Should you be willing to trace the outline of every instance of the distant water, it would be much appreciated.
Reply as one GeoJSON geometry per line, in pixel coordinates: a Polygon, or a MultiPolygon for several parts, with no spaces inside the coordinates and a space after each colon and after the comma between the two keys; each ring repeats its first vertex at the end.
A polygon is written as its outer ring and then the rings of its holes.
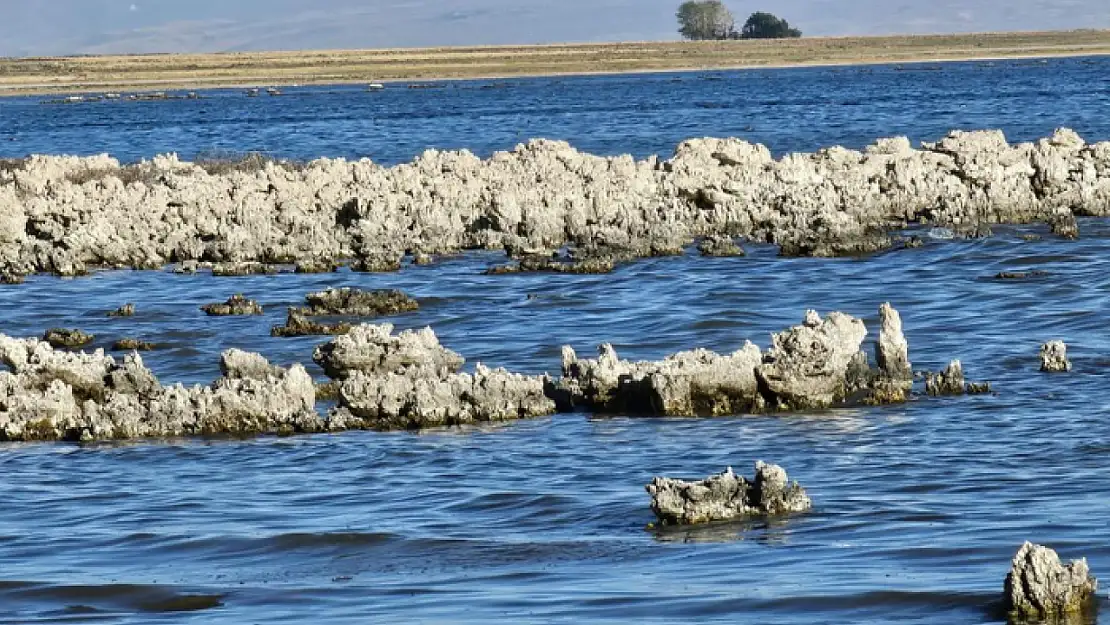
{"type": "Polygon", "coordinates": [[[43,105],[44,97],[0,98],[0,156],[23,156],[30,153],[112,154],[127,162],[173,151],[190,160],[200,151],[260,151],[287,158],[368,157],[386,164],[406,161],[427,148],[467,148],[483,156],[536,137],[567,140],[582,150],[600,154],[669,155],[679,141],[698,136],[736,136],[769,145],[776,152],[809,151],[836,143],[859,148],[879,137],[904,134],[915,140],[935,140],[952,129],[1002,128],[1013,141],[1043,137],[1064,124],[1091,138],[1110,139],[1110,57],[1085,58],[684,73],[445,82],[433,89],[410,89],[402,83],[374,93],[357,86],[284,88],[284,96],[248,98],[243,90],[202,91],[204,99],[142,102],[112,101],[74,105],[43,105]]]}
{"type": "MultiPolygon", "coordinates": [[[[308,362],[319,338],[273,339],[267,333],[306,292],[331,285],[403,289],[421,300],[420,312],[389,319],[401,328],[432,326],[445,344],[477,362],[529,372],[557,371],[562,343],[588,354],[599,342],[612,341],[622,357],[655,358],[694,346],[732,351],[749,338],[766,348],[770,333],[800,321],[806,308],[860,315],[875,333],[878,304],[889,300],[902,312],[915,369],[937,369],[960,357],[971,379],[993,381],[998,395],[915,400],[906,405],[808,414],[699,420],[607,418],[578,414],[478,428],[409,433],[356,433],[283,439],[146,442],[116,445],[7,445],[0,448],[0,623],[748,623],[997,624],[1002,581],[1020,543],[1029,538],[1056,547],[1065,558],[1087,556],[1095,573],[1110,577],[1110,545],[1106,541],[1110,446],[1107,381],[1110,362],[1110,223],[1081,219],[1081,241],[1059,241],[1041,227],[997,228],[995,238],[957,243],[926,237],[926,247],[855,259],[779,259],[771,247],[751,246],[749,257],[733,259],[665,258],[638,261],[607,276],[480,275],[497,256],[477,253],[396,274],[283,275],[228,278],[119,271],[79,279],[31,278],[26,285],[0,288],[0,331],[15,336],[39,335],[51,326],[76,326],[98,335],[97,348],[129,335],[167,345],[143,357],[164,382],[207,382],[218,375],[218,353],[229,346],[259,351],[277,363],[308,362]],[[780,463],[810,490],[814,512],[782,520],[653,532],[644,484],[657,474],[699,478],[729,465],[748,475],[758,459],[780,463]],[[268,314],[254,318],[208,318],[197,307],[238,292],[260,300],[268,314]],[[1076,371],[1066,376],[1037,373],[1037,346],[1054,337],[1066,340],[1076,371]],[[1046,270],[1029,280],[995,281],[999,270],[1046,270]],[[130,300],[139,310],[132,319],[108,319],[103,314],[130,300]]],[[[930,67],[768,71],[681,75],[511,81],[501,90],[462,84],[439,90],[388,90],[379,94],[311,88],[302,95],[253,100],[228,91],[198,102],[116,103],[53,108],[28,100],[0,100],[0,135],[17,135],[15,152],[111,152],[131,159],[169,150],[272,149],[289,156],[360,155],[398,162],[431,145],[490,152],[532,135],[559,136],[594,152],[651,154],[689,135],[741,134],[787,150],[863,142],[890,133],[933,139],[951,127],[1003,127],[1014,139],[1033,138],[1067,124],[1092,139],[1108,139],[1103,60],[930,67]]]]}

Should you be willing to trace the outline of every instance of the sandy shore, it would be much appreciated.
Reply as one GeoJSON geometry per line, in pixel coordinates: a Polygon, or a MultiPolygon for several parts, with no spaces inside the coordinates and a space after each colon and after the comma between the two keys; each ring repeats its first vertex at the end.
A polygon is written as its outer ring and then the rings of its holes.
{"type": "Polygon", "coordinates": [[[869,37],[806,38],[794,40],[702,42],[655,42],[393,49],[70,57],[0,59],[0,95],[159,90],[183,90],[204,88],[436,80],[555,75],[890,63],[910,63],[981,59],[1029,58],[1110,54],[1110,31],[1084,31],[869,37]]]}

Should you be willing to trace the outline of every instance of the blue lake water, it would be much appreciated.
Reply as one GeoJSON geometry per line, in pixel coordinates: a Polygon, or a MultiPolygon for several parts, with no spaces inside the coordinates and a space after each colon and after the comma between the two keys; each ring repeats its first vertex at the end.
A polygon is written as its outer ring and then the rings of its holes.
{"type": "MultiPolygon", "coordinates": [[[[1058,240],[1040,227],[996,228],[994,238],[954,242],[926,237],[926,246],[855,259],[783,259],[763,245],[736,259],[664,258],[638,261],[605,276],[480,275],[498,256],[478,253],[389,275],[351,273],[217,278],[156,272],[107,272],[80,279],[40,277],[0,289],[0,332],[32,337],[53,326],[79,327],[98,336],[95,347],[132,335],[166,346],[143,357],[164,382],[206,383],[218,375],[218,354],[231,346],[260,352],[278,363],[309,362],[317,338],[275,339],[268,332],[305,293],[325,287],[400,288],[421,300],[421,311],[389,319],[402,328],[432,326],[445,344],[476,363],[557,374],[561,344],[585,353],[607,340],[625,357],[656,358],[693,346],[732,351],[748,338],[766,348],[770,333],[800,321],[807,307],[864,317],[875,337],[878,304],[890,300],[902,313],[915,369],[936,369],[959,357],[971,379],[993,381],[997,394],[960,398],[918,398],[904,405],[784,416],[742,416],[704,420],[608,418],[579,413],[487,427],[411,433],[355,433],[282,439],[141,442],[117,445],[7,445],[0,448],[0,623],[875,623],[1003,623],[997,608],[1010,559],[1025,539],[1052,545],[1066,558],[1087,556],[1095,574],[1110,575],[1110,434],[1107,384],[1110,361],[1110,222],[1089,219],[1078,242],[1058,240]],[[810,491],[814,512],[785,519],[655,532],[644,486],[656,474],[698,478],[730,466],[746,474],[759,459],[781,464],[810,491]],[[208,318],[197,307],[238,292],[260,300],[268,313],[255,318],[208,318]],[[1037,373],[1039,344],[1055,338],[1066,340],[1076,371],[1065,376],[1037,373]],[[127,301],[137,304],[136,317],[110,320],[103,315],[127,301]],[[999,270],[1047,271],[1027,280],[997,281],[999,270]]],[[[450,84],[440,89],[299,88],[273,98],[215,91],[196,101],[43,105],[39,99],[0,99],[0,154],[110,152],[128,161],[163,152],[266,151],[283,157],[348,156],[400,163],[427,147],[468,148],[483,155],[535,136],[565,139],[592,153],[666,154],[687,136],[736,135],[768,143],[778,153],[840,143],[858,147],[882,135],[934,140],[952,128],[1003,128],[1012,139],[1034,139],[1066,124],[1092,140],[1110,139],[1105,59],[1062,60],[542,79],[450,84]]]]}

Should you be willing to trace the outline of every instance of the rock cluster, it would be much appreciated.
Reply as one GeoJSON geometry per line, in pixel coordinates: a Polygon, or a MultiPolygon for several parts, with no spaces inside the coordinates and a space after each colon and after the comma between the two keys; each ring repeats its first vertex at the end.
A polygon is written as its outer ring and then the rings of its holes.
{"type": "Polygon", "coordinates": [[[926,393],[931,396],[957,395],[990,393],[992,389],[989,382],[966,382],[960,360],[953,360],[940,372],[928,372],[925,376],[925,383],[926,393]]]}
{"type": "Polygon", "coordinates": [[[114,318],[133,317],[135,313],[135,305],[132,303],[128,303],[109,313],[107,317],[114,318]]]}
{"type": "Polygon", "coordinates": [[[820,409],[847,403],[888,403],[904,401],[913,385],[907,346],[898,313],[887,303],[880,310],[882,325],[876,349],[879,366],[873,369],[861,349],[867,330],[861,320],[834,311],[823,318],[814,311],[808,311],[802,324],[772,336],[772,347],[764,353],[750,342],[731,354],[723,355],[702,349],[677,353],[657,362],[632,362],[621,360],[610,344],[600,346],[598,359],[579,359],[573,348],[563,347],[563,377],[553,386],[553,394],[563,410],[583,407],[597,412],[665,416],[715,416],[767,410],[797,410],[820,409]]]}
{"type": "MultiPolygon", "coordinates": [[[[386,168],[365,160],[319,159],[299,168],[268,161],[251,168],[212,172],[169,155],[125,167],[110,157],[33,156],[0,172],[0,276],[40,272],[79,276],[91,267],[155,268],[171,263],[209,263],[215,275],[270,273],[277,264],[299,263],[302,270],[328,270],[344,258],[358,271],[396,270],[407,253],[421,259],[466,249],[530,250],[541,254],[562,248],[620,250],[629,257],[676,253],[699,237],[742,237],[779,244],[784,254],[822,256],[865,253],[893,245],[889,230],[913,222],[948,227],[957,232],[986,233],[990,223],[1046,221],[1062,236],[1075,236],[1074,216],[1110,214],[1110,143],[1087,144],[1074,132],[1063,129],[1038,142],[1010,145],[1000,131],[958,132],[914,149],[906,138],[882,139],[861,151],[836,147],[774,159],[767,148],[737,139],[695,139],[680,144],[671,159],[593,156],[559,141],[535,140],[483,160],[468,152],[427,151],[409,163],[386,168]]],[[[709,244],[711,253],[729,247],[709,244]]]]}
{"type": "Polygon", "coordinates": [[[209,386],[162,386],[137,353],[128,354],[121,363],[99,350],[89,354],[56,351],[43,341],[14,339],[0,334],[0,361],[10,369],[0,373],[0,440],[92,440],[227,434],[285,434],[325,430],[325,423],[316,412],[313,380],[299,364],[287,369],[264,366],[261,357],[250,358],[250,367],[237,364],[237,357],[225,353],[225,375],[209,386]]]}
{"type": "Polygon", "coordinates": [[[501,421],[549,415],[556,411],[555,402],[548,398],[545,390],[548,380],[543,376],[528,376],[511,373],[503,369],[490,369],[479,364],[473,374],[457,372],[464,362],[461,356],[441,346],[433,331],[429,328],[392,335],[393,326],[364,324],[316,349],[314,359],[332,377],[341,380],[337,407],[328,415],[332,429],[411,429],[492,421],[501,421]]]}
{"type": "Polygon", "coordinates": [[[1052,620],[1082,611],[1089,604],[1097,590],[1098,582],[1090,573],[1085,559],[1076,560],[1066,566],[1062,564],[1057,553],[1046,547],[1025,542],[1013,559],[1011,569],[1004,582],[1004,597],[1008,612],[1022,619],[1052,620]]]}
{"type": "Polygon", "coordinates": [[[1040,349],[1040,358],[1041,362],[1040,371],[1045,372],[1070,372],[1073,366],[1067,357],[1065,342],[1056,340],[1043,344],[1040,349]]]}
{"type": "Polygon", "coordinates": [[[646,488],[652,499],[651,508],[662,525],[685,525],[734,520],[754,515],[777,515],[807,511],[811,508],[811,502],[804,489],[796,482],[790,482],[784,469],[776,465],[756,462],[754,479],[750,480],[734,474],[731,466],[719,474],[694,482],[657,476],[646,488]]]}

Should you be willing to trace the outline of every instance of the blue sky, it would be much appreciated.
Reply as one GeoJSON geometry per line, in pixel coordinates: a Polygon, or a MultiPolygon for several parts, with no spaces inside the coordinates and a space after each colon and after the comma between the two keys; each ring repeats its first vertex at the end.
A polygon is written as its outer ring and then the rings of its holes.
{"type": "MultiPolygon", "coordinates": [[[[382,47],[674,39],[674,12],[679,0],[0,0],[0,55],[11,56],[86,53],[114,53],[382,47]]],[[[1103,0],[787,0],[763,1],[725,0],[740,20],[755,10],[769,10],[789,20],[807,34],[828,35],[949,32],[1083,28],[1110,28],[1110,2],[1103,0]]]]}

